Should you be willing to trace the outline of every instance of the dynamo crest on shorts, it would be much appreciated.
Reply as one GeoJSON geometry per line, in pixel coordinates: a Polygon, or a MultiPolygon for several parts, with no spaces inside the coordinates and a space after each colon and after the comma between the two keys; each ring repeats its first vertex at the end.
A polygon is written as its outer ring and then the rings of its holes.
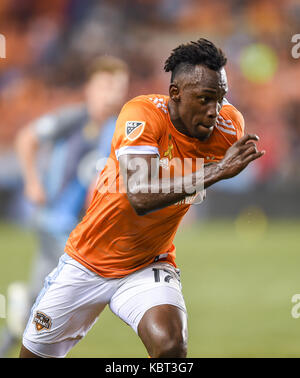
{"type": "Polygon", "coordinates": [[[33,321],[33,322],[35,325],[37,331],[40,331],[44,329],[48,330],[50,329],[52,325],[52,321],[50,317],[43,313],[44,312],[37,311],[34,316],[33,321]]]}
{"type": "Polygon", "coordinates": [[[128,139],[132,141],[136,139],[141,135],[144,130],[145,124],[145,122],[139,121],[127,121],[126,123],[125,130],[125,134],[128,139]]]}

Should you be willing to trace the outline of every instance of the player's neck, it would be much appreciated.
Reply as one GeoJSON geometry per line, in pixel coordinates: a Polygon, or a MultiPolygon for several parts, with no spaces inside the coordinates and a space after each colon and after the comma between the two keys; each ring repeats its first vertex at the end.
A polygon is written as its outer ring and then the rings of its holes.
{"type": "Polygon", "coordinates": [[[168,108],[171,122],[176,129],[176,130],[185,135],[191,137],[191,136],[188,132],[179,115],[175,104],[173,103],[171,99],[170,99],[168,103],[168,108]]]}

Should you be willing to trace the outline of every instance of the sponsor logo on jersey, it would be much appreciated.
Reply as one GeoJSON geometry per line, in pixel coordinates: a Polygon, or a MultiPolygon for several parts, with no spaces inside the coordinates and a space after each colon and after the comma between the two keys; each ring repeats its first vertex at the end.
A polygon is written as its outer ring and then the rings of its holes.
{"type": "Polygon", "coordinates": [[[125,134],[128,139],[132,141],[136,140],[142,133],[144,131],[145,123],[146,122],[138,121],[127,121],[126,123],[125,130],[125,134]]]}
{"type": "Polygon", "coordinates": [[[33,321],[33,322],[35,325],[37,331],[41,331],[41,330],[45,329],[49,330],[50,329],[52,325],[52,321],[50,317],[43,313],[39,311],[37,311],[34,316],[33,321]]]}
{"type": "Polygon", "coordinates": [[[173,151],[174,147],[172,141],[172,137],[170,133],[168,137],[169,139],[169,144],[168,148],[166,152],[164,152],[163,156],[166,157],[171,160],[173,157],[173,151]]]}

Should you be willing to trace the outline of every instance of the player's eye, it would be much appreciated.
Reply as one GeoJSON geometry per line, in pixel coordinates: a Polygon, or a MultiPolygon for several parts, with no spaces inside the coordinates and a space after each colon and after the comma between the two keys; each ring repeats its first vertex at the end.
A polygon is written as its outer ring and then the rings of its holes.
{"type": "Polygon", "coordinates": [[[209,101],[210,100],[209,97],[205,96],[199,96],[199,99],[200,103],[205,104],[207,104],[209,101]]]}

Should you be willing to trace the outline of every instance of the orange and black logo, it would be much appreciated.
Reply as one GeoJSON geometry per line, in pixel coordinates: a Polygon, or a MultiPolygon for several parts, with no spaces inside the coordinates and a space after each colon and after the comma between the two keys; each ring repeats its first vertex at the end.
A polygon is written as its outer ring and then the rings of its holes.
{"type": "Polygon", "coordinates": [[[50,329],[52,325],[52,321],[50,317],[43,313],[39,311],[37,311],[33,319],[33,324],[34,322],[37,331],[41,331],[41,330],[45,329],[49,330],[50,329]]]}

